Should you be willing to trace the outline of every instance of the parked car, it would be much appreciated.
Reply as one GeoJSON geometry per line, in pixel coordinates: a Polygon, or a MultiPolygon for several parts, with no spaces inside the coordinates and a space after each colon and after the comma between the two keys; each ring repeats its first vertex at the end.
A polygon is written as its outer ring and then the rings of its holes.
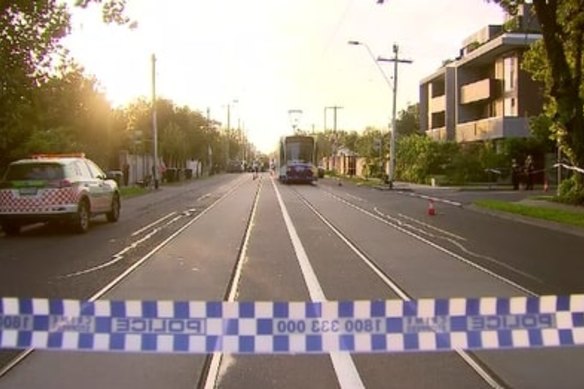
{"type": "Polygon", "coordinates": [[[9,165],[0,183],[0,224],[7,235],[18,235],[22,226],[32,223],[55,221],[65,221],[71,225],[76,232],[83,233],[88,231],[91,217],[104,214],[109,222],[116,222],[119,218],[121,205],[118,187],[113,175],[108,176],[92,161],[81,154],[34,155],[32,158],[15,161],[9,165]]]}
{"type": "Polygon", "coordinates": [[[227,172],[230,173],[239,173],[244,172],[244,167],[242,162],[237,160],[232,160],[228,162],[227,168],[227,172]]]}

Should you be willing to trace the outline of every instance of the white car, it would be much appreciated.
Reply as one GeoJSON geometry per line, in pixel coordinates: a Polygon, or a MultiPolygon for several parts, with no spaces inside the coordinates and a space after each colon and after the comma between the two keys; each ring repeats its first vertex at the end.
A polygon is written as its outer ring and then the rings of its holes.
{"type": "Polygon", "coordinates": [[[35,155],[31,158],[15,161],[9,165],[0,184],[0,223],[4,232],[8,235],[17,235],[24,224],[54,221],[65,221],[71,224],[76,232],[83,233],[88,231],[91,216],[106,215],[108,221],[115,222],[119,219],[121,204],[117,183],[103,172],[97,165],[82,154],[60,154],[48,155],[35,155]]]}

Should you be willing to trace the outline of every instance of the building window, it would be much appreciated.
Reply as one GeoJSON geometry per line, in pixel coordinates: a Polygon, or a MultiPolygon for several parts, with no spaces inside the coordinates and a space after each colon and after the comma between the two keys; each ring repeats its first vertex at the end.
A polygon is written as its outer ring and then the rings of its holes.
{"type": "Polygon", "coordinates": [[[512,91],[515,89],[516,81],[516,61],[514,56],[504,58],[504,88],[505,92],[512,91]]]}
{"type": "Polygon", "coordinates": [[[517,116],[517,106],[516,99],[513,97],[508,97],[504,99],[504,116],[517,116]]]}

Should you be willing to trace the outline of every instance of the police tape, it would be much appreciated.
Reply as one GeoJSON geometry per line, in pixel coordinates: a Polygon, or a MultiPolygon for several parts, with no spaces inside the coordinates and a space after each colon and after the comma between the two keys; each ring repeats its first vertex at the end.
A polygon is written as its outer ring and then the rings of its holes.
{"type": "Polygon", "coordinates": [[[566,169],[569,170],[575,171],[579,173],[584,174],[584,169],[580,168],[576,166],[573,166],[562,163],[557,163],[553,165],[554,168],[561,167],[566,169]]]}
{"type": "Polygon", "coordinates": [[[212,302],[190,301],[94,301],[0,298],[0,348],[29,348],[63,350],[176,353],[319,353],[340,352],[363,353],[417,351],[466,350],[554,347],[584,345],[584,295],[531,297],[426,299],[409,301],[393,300],[302,302],[212,302]]]}

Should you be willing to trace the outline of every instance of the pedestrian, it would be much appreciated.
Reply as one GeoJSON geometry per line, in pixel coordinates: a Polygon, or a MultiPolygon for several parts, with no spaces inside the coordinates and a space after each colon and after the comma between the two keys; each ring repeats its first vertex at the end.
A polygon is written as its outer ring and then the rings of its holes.
{"type": "Polygon", "coordinates": [[[514,190],[518,190],[519,188],[521,170],[515,158],[512,159],[511,174],[511,178],[513,189],[514,190]]]}
{"type": "Polygon", "coordinates": [[[252,164],[253,177],[254,181],[258,176],[259,166],[259,164],[257,160],[254,160],[252,164]]]}
{"type": "Polygon", "coordinates": [[[526,178],[526,190],[533,190],[534,170],[534,166],[533,159],[531,155],[528,155],[525,161],[524,170],[524,171],[526,178]]]}
{"type": "Polygon", "coordinates": [[[130,167],[128,163],[125,163],[123,167],[123,176],[124,186],[128,186],[129,182],[129,175],[130,167]]]}

